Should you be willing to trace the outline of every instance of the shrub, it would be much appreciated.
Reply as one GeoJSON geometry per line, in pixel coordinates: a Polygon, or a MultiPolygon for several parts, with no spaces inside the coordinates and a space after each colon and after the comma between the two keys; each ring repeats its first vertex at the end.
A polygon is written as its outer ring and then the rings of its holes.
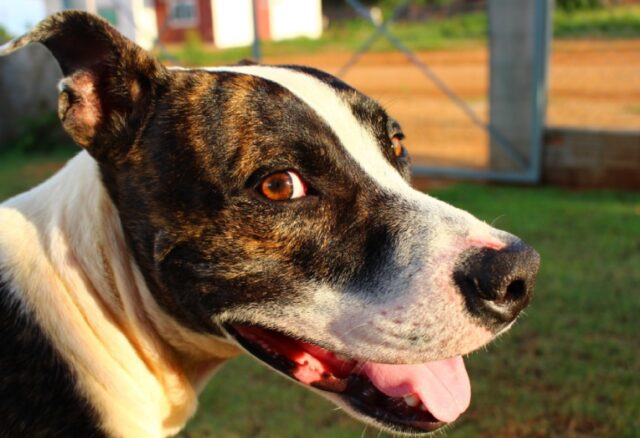
{"type": "Polygon", "coordinates": [[[0,43],[2,43],[11,39],[12,37],[6,29],[0,25],[0,43]]]}
{"type": "Polygon", "coordinates": [[[605,5],[605,0],[557,0],[557,7],[563,10],[570,12],[580,10],[591,9],[595,9],[600,8],[605,5]]]}
{"type": "Polygon", "coordinates": [[[32,117],[24,118],[20,123],[20,127],[19,131],[22,133],[16,140],[1,146],[0,150],[8,152],[14,152],[26,154],[39,153],[49,154],[63,150],[75,150],[77,147],[73,145],[73,141],[69,138],[62,128],[61,124],[55,111],[51,111],[32,117]]]}

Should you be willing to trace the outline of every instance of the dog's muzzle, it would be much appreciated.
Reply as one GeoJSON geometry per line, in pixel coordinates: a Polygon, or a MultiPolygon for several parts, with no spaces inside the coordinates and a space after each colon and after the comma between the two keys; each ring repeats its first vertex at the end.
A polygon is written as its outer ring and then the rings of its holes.
{"type": "Polygon", "coordinates": [[[453,275],[454,281],[465,298],[467,307],[470,312],[492,328],[499,328],[512,322],[529,302],[531,298],[540,263],[540,256],[535,250],[520,240],[499,250],[488,248],[469,251],[463,253],[455,268],[453,275]]]}

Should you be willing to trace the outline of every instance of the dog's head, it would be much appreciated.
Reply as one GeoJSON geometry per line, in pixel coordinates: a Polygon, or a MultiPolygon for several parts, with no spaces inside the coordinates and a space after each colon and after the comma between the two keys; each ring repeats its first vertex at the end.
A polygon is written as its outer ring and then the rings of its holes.
{"type": "Polygon", "coordinates": [[[454,420],[470,403],[470,386],[461,356],[485,344],[509,327],[530,299],[539,261],[537,253],[511,234],[494,229],[469,214],[415,190],[408,185],[409,165],[400,125],[375,102],[327,73],[299,66],[241,66],[206,69],[166,69],[100,19],[77,11],[52,15],[29,34],[0,48],[6,54],[34,40],[45,44],[57,58],[65,76],[60,85],[60,118],[69,134],[98,161],[105,185],[117,209],[131,250],[157,302],[180,323],[195,331],[234,339],[251,354],[292,379],[317,390],[361,419],[396,432],[428,432],[454,420]]]}

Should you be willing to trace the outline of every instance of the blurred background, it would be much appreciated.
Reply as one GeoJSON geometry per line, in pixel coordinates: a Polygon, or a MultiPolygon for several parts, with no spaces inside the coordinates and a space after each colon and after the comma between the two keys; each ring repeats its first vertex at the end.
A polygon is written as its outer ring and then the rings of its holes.
{"type": "MultiPolygon", "coordinates": [[[[542,253],[542,266],[535,297],[526,315],[509,334],[467,360],[474,393],[469,411],[446,434],[455,437],[640,437],[640,125],[640,0],[291,0],[0,0],[0,42],[25,32],[46,15],[64,9],[82,9],[97,13],[168,65],[220,65],[251,57],[264,63],[306,64],[329,71],[379,101],[403,126],[414,165],[414,182],[418,187],[524,238],[542,253]]],[[[205,389],[199,411],[182,437],[372,437],[385,436],[353,420],[316,395],[282,379],[246,357],[230,362],[205,389]]],[[[56,83],[61,77],[56,63],[42,47],[33,46],[0,60],[0,201],[33,186],[57,170],[77,149],[62,131],[56,115],[56,83]]]]}

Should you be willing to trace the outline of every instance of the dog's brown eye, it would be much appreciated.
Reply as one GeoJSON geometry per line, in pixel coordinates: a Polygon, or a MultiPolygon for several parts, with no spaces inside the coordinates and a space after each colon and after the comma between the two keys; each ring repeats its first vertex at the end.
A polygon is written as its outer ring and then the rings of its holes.
{"type": "Polygon", "coordinates": [[[401,137],[396,135],[396,136],[392,137],[391,139],[393,151],[395,157],[398,158],[404,157],[406,155],[406,151],[401,141],[401,137]]]}
{"type": "Polygon", "coordinates": [[[271,201],[281,201],[299,198],[305,196],[307,191],[306,186],[298,174],[292,171],[282,171],[270,175],[263,180],[259,187],[261,194],[271,201]]]}

